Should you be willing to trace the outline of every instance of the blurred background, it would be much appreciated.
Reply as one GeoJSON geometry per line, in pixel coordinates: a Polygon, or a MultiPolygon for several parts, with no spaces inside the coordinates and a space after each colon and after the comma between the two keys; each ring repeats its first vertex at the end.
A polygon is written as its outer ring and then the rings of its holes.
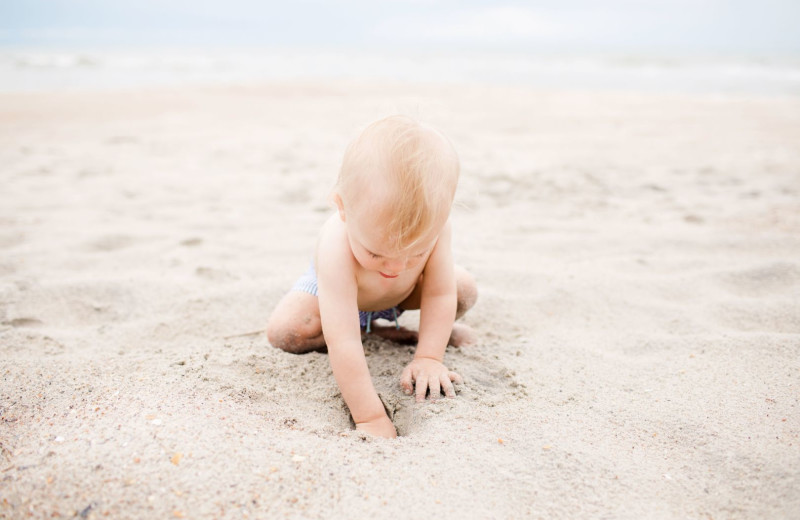
{"type": "Polygon", "coordinates": [[[194,84],[242,84],[268,80],[325,79],[522,84],[536,87],[800,94],[800,3],[796,0],[572,0],[523,2],[478,0],[298,1],[212,0],[0,0],[0,91],[194,84]]]}

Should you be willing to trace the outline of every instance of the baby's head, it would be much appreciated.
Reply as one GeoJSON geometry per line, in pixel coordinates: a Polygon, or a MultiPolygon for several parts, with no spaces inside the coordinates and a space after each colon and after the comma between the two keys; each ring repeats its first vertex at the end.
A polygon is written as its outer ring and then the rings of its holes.
{"type": "Polygon", "coordinates": [[[347,148],[334,193],[334,197],[342,219],[357,230],[372,236],[371,242],[376,242],[375,234],[367,230],[379,231],[381,253],[391,254],[423,248],[425,243],[435,239],[447,220],[455,194],[459,173],[459,159],[451,143],[439,132],[404,116],[391,116],[371,124],[347,148]]]}

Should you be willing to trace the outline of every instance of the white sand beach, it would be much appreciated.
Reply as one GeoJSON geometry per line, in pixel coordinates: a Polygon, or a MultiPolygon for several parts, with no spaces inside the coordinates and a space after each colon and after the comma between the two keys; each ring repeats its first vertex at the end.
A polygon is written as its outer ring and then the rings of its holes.
{"type": "MultiPolygon", "coordinates": [[[[19,93],[0,93],[0,518],[453,518],[788,519],[800,517],[800,99],[787,95],[540,90],[523,87],[339,82],[275,83],[258,86],[19,93]],[[455,260],[475,274],[481,296],[464,320],[480,335],[478,346],[448,350],[444,361],[466,379],[457,398],[416,405],[400,391],[399,376],[414,349],[369,337],[364,344],[373,379],[402,436],[395,440],[372,439],[354,431],[325,354],[292,355],[272,348],[262,331],[272,308],[307,265],[345,146],[363,125],[395,112],[428,121],[451,138],[461,157],[462,175],[453,216],[455,260]]],[[[414,312],[400,319],[413,328],[414,312]]]]}

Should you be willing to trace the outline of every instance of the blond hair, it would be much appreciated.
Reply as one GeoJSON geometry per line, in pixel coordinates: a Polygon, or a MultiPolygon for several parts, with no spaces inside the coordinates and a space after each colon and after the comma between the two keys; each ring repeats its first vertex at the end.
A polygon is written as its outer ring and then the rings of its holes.
{"type": "Polygon", "coordinates": [[[427,231],[444,224],[451,208],[459,176],[459,161],[453,146],[441,133],[406,116],[391,116],[370,124],[348,147],[345,153],[335,190],[340,197],[346,211],[357,207],[370,210],[373,222],[380,222],[386,234],[387,241],[397,250],[411,247],[424,238],[427,231]]]}

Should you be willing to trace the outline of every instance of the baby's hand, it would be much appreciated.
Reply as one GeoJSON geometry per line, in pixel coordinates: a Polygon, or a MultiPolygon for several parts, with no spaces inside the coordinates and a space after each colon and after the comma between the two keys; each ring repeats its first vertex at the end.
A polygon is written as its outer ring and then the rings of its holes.
{"type": "Polygon", "coordinates": [[[387,438],[394,438],[398,436],[396,430],[390,419],[385,414],[382,417],[368,422],[356,423],[356,430],[363,431],[372,435],[387,438]]]}
{"type": "Polygon", "coordinates": [[[426,358],[414,358],[407,366],[402,373],[400,383],[407,395],[412,394],[412,379],[416,385],[416,402],[424,401],[427,390],[430,389],[431,401],[440,398],[440,390],[443,390],[447,397],[455,397],[455,390],[452,383],[462,383],[463,381],[460,375],[447,369],[442,363],[434,359],[426,358]]]}

